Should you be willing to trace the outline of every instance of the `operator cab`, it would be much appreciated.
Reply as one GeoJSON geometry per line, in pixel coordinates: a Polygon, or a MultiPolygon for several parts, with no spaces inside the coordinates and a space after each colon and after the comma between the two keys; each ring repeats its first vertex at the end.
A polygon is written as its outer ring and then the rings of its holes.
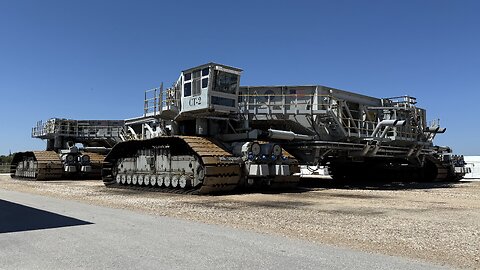
{"type": "Polygon", "coordinates": [[[180,114],[181,118],[195,118],[199,116],[222,115],[238,111],[237,105],[238,101],[238,94],[240,81],[240,77],[242,70],[234,67],[213,63],[209,63],[182,71],[181,78],[181,107],[180,114]]]}

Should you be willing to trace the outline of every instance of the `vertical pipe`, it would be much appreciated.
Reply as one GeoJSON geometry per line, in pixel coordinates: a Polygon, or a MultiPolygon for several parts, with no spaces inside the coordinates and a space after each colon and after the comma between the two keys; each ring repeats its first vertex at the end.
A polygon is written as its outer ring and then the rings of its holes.
{"type": "Polygon", "coordinates": [[[148,105],[147,96],[147,91],[145,91],[144,94],[144,117],[146,116],[147,112],[148,105]]]}
{"type": "Polygon", "coordinates": [[[158,106],[158,110],[160,113],[163,109],[163,102],[162,104],[163,96],[163,81],[160,86],[159,94],[158,96],[157,103],[156,103],[158,106]]]}

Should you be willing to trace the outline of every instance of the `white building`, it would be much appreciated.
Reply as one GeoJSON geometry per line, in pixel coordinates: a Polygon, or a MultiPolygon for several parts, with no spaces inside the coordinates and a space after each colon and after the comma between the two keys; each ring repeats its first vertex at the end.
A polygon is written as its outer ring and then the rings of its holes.
{"type": "Polygon", "coordinates": [[[471,173],[465,175],[464,179],[480,179],[480,156],[464,156],[464,159],[467,164],[465,166],[471,168],[471,173]]]}

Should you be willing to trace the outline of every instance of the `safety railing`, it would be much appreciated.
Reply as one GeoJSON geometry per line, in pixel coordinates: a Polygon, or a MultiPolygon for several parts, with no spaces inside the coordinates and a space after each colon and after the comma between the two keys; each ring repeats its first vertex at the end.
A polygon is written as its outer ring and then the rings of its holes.
{"type": "Polygon", "coordinates": [[[179,96],[179,91],[174,87],[164,90],[163,85],[159,87],[151,89],[145,91],[144,108],[144,116],[152,116],[160,114],[164,111],[178,111],[179,107],[179,98],[176,97],[179,96]]]}
{"type": "Polygon", "coordinates": [[[44,122],[42,121],[37,122],[37,124],[32,130],[32,137],[38,138],[42,138],[54,136],[58,136],[82,138],[118,138],[123,128],[123,121],[97,120],[91,120],[93,121],[85,120],[81,121],[77,120],[57,119],[51,119],[44,122]],[[103,123],[99,125],[94,123],[103,123]]]}
{"type": "Polygon", "coordinates": [[[161,100],[162,96],[162,87],[158,88],[156,88],[150,89],[145,91],[144,106],[144,116],[146,116],[150,114],[156,114],[159,109],[160,111],[161,107],[159,104],[161,100]]]}
{"type": "MultiPolygon", "coordinates": [[[[255,118],[263,115],[268,117],[274,115],[282,114],[286,120],[291,116],[297,116],[302,115],[323,117],[326,122],[332,117],[336,118],[333,124],[336,123],[340,124],[345,131],[347,137],[371,137],[379,122],[353,118],[345,113],[344,106],[346,106],[342,101],[330,95],[302,94],[251,93],[239,95],[239,106],[241,113],[250,114],[255,118]]],[[[418,127],[412,125],[408,122],[406,126],[393,127],[389,127],[385,137],[395,140],[406,140],[411,141],[417,139],[420,131],[418,127]]],[[[408,96],[389,98],[389,103],[384,105],[397,109],[399,105],[410,108],[415,107],[416,99],[408,96]]],[[[383,133],[386,127],[382,127],[377,136],[383,133]]]]}
{"type": "Polygon", "coordinates": [[[417,102],[415,97],[407,96],[397,96],[399,97],[394,97],[383,99],[386,101],[387,101],[385,105],[394,107],[398,108],[402,108],[406,109],[411,108],[415,108],[417,102]]]}
{"type": "Polygon", "coordinates": [[[330,109],[331,110],[338,106],[338,100],[329,95],[296,94],[263,94],[254,93],[250,94],[245,94],[239,95],[239,107],[241,111],[256,114],[265,114],[269,115],[277,113],[296,115],[308,115],[314,113],[320,113],[330,109]]]}

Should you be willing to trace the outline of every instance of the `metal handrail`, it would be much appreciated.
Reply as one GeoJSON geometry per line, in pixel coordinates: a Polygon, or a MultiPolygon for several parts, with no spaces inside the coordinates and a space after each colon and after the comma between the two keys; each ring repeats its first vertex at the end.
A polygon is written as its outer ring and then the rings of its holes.
{"type": "Polygon", "coordinates": [[[173,88],[169,88],[165,90],[162,90],[162,85],[161,87],[153,88],[145,91],[144,108],[144,116],[152,114],[156,115],[161,112],[166,110],[170,110],[174,107],[178,106],[180,99],[172,98],[176,94],[176,90],[173,88]],[[153,97],[147,97],[149,93],[153,93],[153,97]]]}
{"type": "MultiPolygon", "coordinates": [[[[259,109],[266,110],[269,115],[272,112],[284,111],[286,113],[300,111],[300,110],[312,115],[324,111],[326,116],[326,111],[336,111],[339,116],[340,123],[344,128],[349,136],[362,136],[367,137],[372,136],[378,121],[370,121],[352,118],[345,115],[339,109],[342,107],[339,100],[331,95],[313,94],[269,94],[249,93],[240,95],[239,106],[246,111],[251,111],[258,112],[259,109]],[[269,97],[283,97],[276,101],[272,101],[269,97]],[[267,98],[265,101],[259,101],[258,97],[267,98]],[[287,97],[292,97],[295,99],[286,100],[287,97]],[[289,106],[287,111],[285,106],[289,106]],[[279,109],[274,107],[284,107],[279,109]]],[[[387,134],[387,138],[390,132],[393,132],[398,139],[412,139],[418,137],[418,128],[410,127],[393,127],[387,134]]],[[[413,101],[410,106],[413,106],[413,101]]],[[[415,100],[413,98],[408,100],[415,100]]],[[[405,99],[405,97],[400,98],[405,99]]]]}
{"type": "MultiPolygon", "coordinates": [[[[32,136],[37,137],[44,136],[50,134],[66,135],[80,137],[87,137],[96,136],[99,131],[106,130],[106,133],[114,133],[118,132],[124,128],[122,126],[102,125],[79,125],[78,123],[75,125],[69,125],[69,123],[60,123],[45,122],[43,125],[32,128],[32,136]],[[92,136],[86,136],[91,134],[92,132],[92,136]]],[[[111,135],[106,137],[112,137],[111,135]]]]}

